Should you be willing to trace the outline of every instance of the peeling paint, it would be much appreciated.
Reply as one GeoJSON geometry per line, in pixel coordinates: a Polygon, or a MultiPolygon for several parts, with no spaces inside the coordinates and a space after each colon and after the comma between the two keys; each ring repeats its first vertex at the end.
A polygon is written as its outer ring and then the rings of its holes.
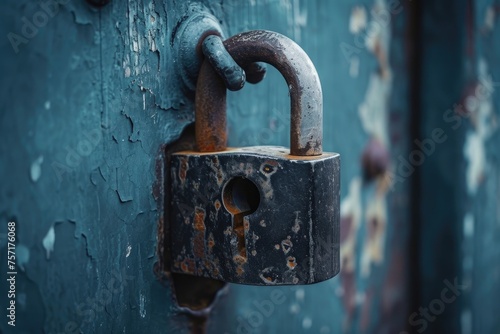
{"type": "Polygon", "coordinates": [[[492,96],[495,90],[495,86],[491,81],[491,76],[488,71],[488,67],[485,59],[480,59],[478,63],[478,71],[479,77],[483,79],[478,84],[474,91],[475,95],[471,95],[466,98],[465,106],[471,115],[471,120],[475,129],[467,131],[463,152],[467,162],[466,177],[467,188],[470,195],[476,194],[478,188],[486,176],[487,167],[486,150],[486,142],[497,129],[498,125],[493,108],[492,96]]]}
{"type": "Polygon", "coordinates": [[[368,277],[370,274],[372,264],[381,264],[384,256],[385,236],[387,217],[387,207],[385,193],[383,192],[377,192],[377,193],[368,204],[365,212],[366,215],[365,220],[367,224],[368,236],[365,240],[363,252],[361,258],[361,272],[364,277],[368,277]]]}
{"type": "Polygon", "coordinates": [[[144,295],[141,292],[139,300],[139,311],[141,318],[145,318],[147,311],[146,313],[145,304],[146,300],[144,295]]]}
{"type": "Polygon", "coordinates": [[[349,31],[353,34],[358,34],[367,27],[367,14],[366,10],[364,6],[355,6],[352,10],[349,22],[349,31]]]}
{"type": "Polygon", "coordinates": [[[382,77],[377,73],[371,73],[364,102],[359,106],[358,113],[365,132],[379,139],[386,147],[389,143],[387,118],[389,98],[391,90],[391,82],[382,77]]]}
{"type": "Polygon", "coordinates": [[[19,243],[16,247],[16,263],[19,268],[23,271],[25,271],[25,265],[28,264],[30,257],[30,250],[23,244],[19,243]]]}
{"type": "Polygon", "coordinates": [[[30,173],[31,179],[33,182],[37,182],[41,176],[42,172],[42,171],[41,167],[44,159],[43,156],[39,156],[32,164],[30,169],[30,173]]]}
{"type": "Polygon", "coordinates": [[[302,288],[298,288],[295,292],[295,296],[296,300],[300,302],[304,302],[305,296],[305,290],[302,288]]]}
{"type": "MultiPolygon", "coordinates": [[[[475,221],[474,217],[472,213],[469,212],[465,214],[463,221],[463,234],[465,242],[467,242],[467,240],[473,240],[475,228],[475,221]]],[[[467,252],[464,256],[463,261],[463,269],[467,271],[472,270],[473,268],[473,257],[471,253],[467,254],[467,252]]]]}
{"type": "Polygon", "coordinates": [[[355,257],[356,237],[358,229],[359,229],[362,215],[361,196],[362,181],[360,177],[356,177],[350,182],[348,193],[341,203],[341,244],[340,249],[342,268],[343,271],[353,272],[355,265],[355,257]]]}
{"type": "Polygon", "coordinates": [[[50,260],[50,256],[54,249],[55,238],[55,234],[54,225],[53,226],[52,224],[47,233],[43,239],[42,244],[46,251],[46,258],[50,260]]]}
{"type": "MultiPolygon", "coordinates": [[[[341,223],[340,250],[342,267],[341,276],[341,286],[336,292],[342,299],[346,314],[344,325],[347,329],[355,318],[355,312],[359,311],[363,315],[369,314],[370,303],[366,301],[367,290],[362,283],[370,277],[372,265],[381,265],[384,259],[385,239],[387,219],[387,184],[384,180],[386,171],[382,168],[389,164],[384,160],[389,160],[388,152],[390,147],[389,128],[389,114],[390,98],[392,90],[392,72],[389,61],[389,52],[391,29],[389,22],[380,22],[376,15],[381,12],[389,13],[386,1],[382,0],[374,0],[370,20],[366,25],[370,27],[365,39],[365,46],[374,56],[378,64],[378,69],[370,74],[367,88],[363,102],[359,104],[358,113],[361,124],[369,139],[368,146],[377,144],[377,152],[371,152],[370,158],[377,158],[377,164],[368,166],[366,150],[361,158],[363,175],[353,177],[350,182],[347,196],[341,201],[341,223]],[[372,170],[367,173],[367,166],[372,170]]],[[[363,14],[359,12],[352,14],[351,19],[360,21],[354,25],[351,34],[363,27],[363,14]],[[354,14],[359,16],[353,19],[354,14]]],[[[351,66],[350,73],[351,77],[356,77],[358,71],[351,57],[351,66]]],[[[367,322],[362,320],[362,326],[366,326],[367,322]]]]}
{"type": "Polygon", "coordinates": [[[309,317],[307,316],[303,318],[302,323],[302,328],[306,330],[311,328],[312,326],[312,319],[309,317]]]}

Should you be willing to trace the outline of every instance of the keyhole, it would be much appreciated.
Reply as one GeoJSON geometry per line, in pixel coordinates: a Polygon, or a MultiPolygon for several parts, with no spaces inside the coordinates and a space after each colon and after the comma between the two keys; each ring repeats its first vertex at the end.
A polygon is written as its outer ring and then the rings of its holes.
{"type": "Polygon", "coordinates": [[[233,230],[236,234],[238,242],[238,247],[239,255],[246,259],[245,231],[244,220],[245,216],[249,215],[257,210],[260,202],[260,194],[256,185],[250,180],[244,177],[234,177],[226,184],[223,190],[223,202],[225,207],[233,216],[233,230]]]}

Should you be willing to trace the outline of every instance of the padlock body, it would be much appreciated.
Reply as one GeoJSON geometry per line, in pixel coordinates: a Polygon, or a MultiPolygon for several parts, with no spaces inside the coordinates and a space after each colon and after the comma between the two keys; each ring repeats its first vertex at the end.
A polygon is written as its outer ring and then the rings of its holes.
{"type": "Polygon", "coordinates": [[[334,277],[339,271],[340,169],[340,156],[336,153],[325,153],[319,156],[307,157],[290,156],[287,147],[262,146],[232,149],[217,153],[181,152],[171,155],[170,171],[171,187],[170,199],[171,271],[207,277],[233,283],[264,285],[310,284],[334,277]]]}

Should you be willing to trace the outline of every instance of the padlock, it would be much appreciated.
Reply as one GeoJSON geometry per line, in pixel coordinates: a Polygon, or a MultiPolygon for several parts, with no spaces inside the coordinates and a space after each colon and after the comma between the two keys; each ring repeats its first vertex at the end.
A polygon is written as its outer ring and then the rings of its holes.
{"type": "Polygon", "coordinates": [[[280,34],[268,31],[250,31],[232,37],[224,42],[224,46],[241,67],[253,62],[265,62],[279,69],[288,84],[291,101],[291,148],[268,146],[226,148],[226,88],[209,63],[204,61],[198,78],[195,100],[196,107],[195,128],[198,151],[176,152],[170,158],[170,199],[171,271],[241,284],[266,285],[311,284],[334,277],[340,270],[339,254],[340,154],[322,152],[322,91],[316,69],[307,55],[295,42],[280,34]]]}

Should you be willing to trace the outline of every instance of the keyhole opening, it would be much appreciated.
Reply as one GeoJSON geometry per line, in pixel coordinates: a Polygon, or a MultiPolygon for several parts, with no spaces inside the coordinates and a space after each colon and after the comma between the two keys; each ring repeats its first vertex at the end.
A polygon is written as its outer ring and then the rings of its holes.
{"type": "Polygon", "coordinates": [[[245,240],[245,217],[256,211],[260,202],[260,192],[256,185],[250,180],[244,177],[234,177],[226,184],[223,190],[223,202],[225,207],[233,216],[233,230],[237,237],[239,255],[245,259],[247,258],[245,240]]]}
{"type": "Polygon", "coordinates": [[[260,194],[256,185],[250,180],[244,177],[235,177],[228,181],[223,190],[223,200],[225,208],[232,214],[246,213],[249,214],[255,212],[259,205],[260,201],[260,194]]]}

